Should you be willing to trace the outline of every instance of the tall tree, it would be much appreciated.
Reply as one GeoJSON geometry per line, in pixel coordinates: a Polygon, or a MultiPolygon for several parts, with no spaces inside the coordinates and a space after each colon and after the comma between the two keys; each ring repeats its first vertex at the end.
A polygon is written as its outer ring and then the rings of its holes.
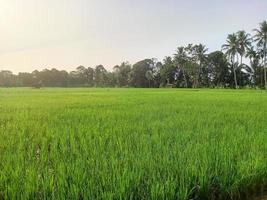
{"type": "Polygon", "coordinates": [[[8,87],[15,86],[15,84],[14,80],[15,76],[11,71],[7,70],[4,70],[0,71],[0,86],[8,87]]]}
{"type": "Polygon", "coordinates": [[[147,79],[149,82],[149,89],[151,86],[151,82],[153,79],[154,78],[153,73],[151,70],[148,70],[145,75],[147,79]]]}
{"type": "Polygon", "coordinates": [[[101,87],[105,86],[107,83],[108,78],[107,77],[107,71],[104,67],[103,65],[97,65],[95,68],[95,82],[96,86],[101,87]]]}
{"type": "Polygon", "coordinates": [[[185,83],[185,87],[188,87],[188,80],[187,80],[185,68],[188,60],[186,51],[185,47],[181,47],[183,46],[179,47],[178,46],[176,53],[174,55],[174,62],[177,67],[177,69],[178,73],[182,73],[182,76],[185,83]]]}
{"type": "Polygon", "coordinates": [[[167,85],[174,84],[176,77],[177,70],[174,63],[173,59],[169,56],[168,56],[164,58],[162,67],[160,69],[160,79],[161,85],[165,86],[167,83],[167,85]]]}
{"type": "Polygon", "coordinates": [[[228,57],[231,63],[234,76],[235,88],[237,89],[238,87],[236,73],[236,62],[238,62],[238,56],[239,44],[237,35],[234,32],[233,34],[229,34],[227,38],[226,44],[222,45],[222,50],[225,50],[228,57]],[[237,60],[235,59],[237,56],[237,60]]]}
{"type": "Polygon", "coordinates": [[[87,68],[86,68],[83,66],[78,66],[76,69],[76,73],[78,80],[79,78],[79,83],[80,85],[84,85],[87,84],[88,80],[87,73],[87,68]]]}
{"type": "Polygon", "coordinates": [[[124,62],[119,66],[117,66],[114,68],[113,69],[116,75],[117,81],[118,86],[123,87],[128,86],[129,84],[129,80],[131,69],[131,64],[130,66],[129,62],[124,62]]]}
{"type": "Polygon", "coordinates": [[[200,80],[204,77],[201,77],[203,72],[203,65],[207,59],[207,57],[206,53],[208,50],[205,45],[201,44],[197,45],[196,45],[192,48],[194,48],[193,55],[198,65],[197,76],[197,86],[199,86],[202,80],[200,80]]]}
{"type": "Polygon", "coordinates": [[[89,67],[88,67],[86,71],[86,74],[87,82],[89,86],[93,86],[94,84],[94,77],[95,73],[93,68],[89,67]]]}
{"type": "Polygon", "coordinates": [[[264,81],[265,89],[267,89],[267,85],[266,70],[266,65],[267,47],[267,23],[266,21],[262,21],[264,22],[260,23],[260,28],[258,29],[254,29],[254,30],[256,33],[254,37],[254,38],[257,43],[257,47],[263,50],[263,59],[264,75],[264,81]]]}
{"type": "Polygon", "coordinates": [[[253,46],[249,48],[246,53],[246,57],[248,57],[250,62],[251,73],[250,74],[252,78],[251,83],[255,86],[262,86],[262,78],[263,74],[262,72],[263,70],[260,64],[261,53],[254,50],[253,46]]]}
{"type": "Polygon", "coordinates": [[[155,62],[151,59],[147,59],[140,61],[134,64],[132,69],[131,71],[130,78],[130,82],[132,86],[137,87],[147,87],[149,86],[149,82],[147,78],[146,77],[146,72],[150,70],[152,70],[153,62],[155,62]]]}
{"type": "Polygon", "coordinates": [[[243,62],[243,58],[245,55],[247,50],[250,48],[251,44],[251,39],[250,34],[246,33],[243,29],[242,31],[238,31],[237,34],[239,47],[238,48],[238,52],[240,56],[240,64],[242,68],[243,62]]]}
{"type": "Polygon", "coordinates": [[[213,86],[226,87],[229,85],[230,81],[230,71],[228,67],[228,64],[226,56],[220,51],[216,51],[209,54],[208,55],[208,64],[209,71],[207,72],[211,73],[208,75],[213,86]]]}

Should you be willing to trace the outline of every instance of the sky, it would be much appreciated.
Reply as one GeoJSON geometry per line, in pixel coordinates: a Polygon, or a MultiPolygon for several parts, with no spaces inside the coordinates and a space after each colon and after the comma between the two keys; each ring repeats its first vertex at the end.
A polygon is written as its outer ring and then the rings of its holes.
{"type": "Polygon", "coordinates": [[[209,51],[220,50],[228,34],[242,29],[252,33],[252,29],[257,28],[259,23],[267,19],[267,0],[153,0],[22,0],[0,0],[0,70],[10,70],[15,73],[29,71],[54,68],[70,71],[81,65],[88,67],[94,67],[99,64],[103,64],[109,71],[114,66],[124,61],[135,62],[147,58],[157,58],[161,60],[166,56],[173,55],[178,46],[190,43],[203,43],[208,47],[209,51]]]}

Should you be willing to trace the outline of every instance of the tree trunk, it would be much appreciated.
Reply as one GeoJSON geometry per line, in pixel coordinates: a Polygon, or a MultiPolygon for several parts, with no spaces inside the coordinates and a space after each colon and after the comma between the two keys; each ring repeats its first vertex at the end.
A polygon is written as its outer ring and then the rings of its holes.
{"type": "Polygon", "coordinates": [[[237,81],[235,68],[233,64],[234,79],[235,83],[235,89],[238,89],[237,81]]]}
{"type": "Polygon", "coordinates": [[[237,81],[236,74],[235,63],[235,59],[233,54],[232,56],[232,60],[231,58],[232,62],[232,66],[234,75],[235,89],[238,89],[237,81]]]}
{"type": "Polygon", "coordinates": [[[198,87],[200,86],[200,82],[201,78],[200,80],[201,72],[201,62],[200,62],[198,70],[197,84],[197,88],[198,87]]]}

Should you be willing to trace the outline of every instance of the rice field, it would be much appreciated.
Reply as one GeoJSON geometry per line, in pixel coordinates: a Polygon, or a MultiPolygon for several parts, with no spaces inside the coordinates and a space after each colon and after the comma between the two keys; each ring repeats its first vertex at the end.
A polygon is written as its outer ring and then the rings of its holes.
{"type": "Polygon", "coordinates": [[[0,199],[177,199],[181,200],[198,199],[243,199],[257,193],[261,193],[267,184],[267,92],[252,90],[197,90],[163,89],[72,89],[46,88],[42,89],[18,88],[11,89],[0,89],[0,199]]]}

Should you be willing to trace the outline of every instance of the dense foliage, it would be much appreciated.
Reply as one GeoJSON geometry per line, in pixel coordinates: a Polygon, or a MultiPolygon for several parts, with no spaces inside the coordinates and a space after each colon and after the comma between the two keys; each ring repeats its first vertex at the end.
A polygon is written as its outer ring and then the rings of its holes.
{"type": "Polygon", "coordinates": [[[23,88],[17,89],[0,89],[0,199],[158,199],[177,199],[181,200],[194,199],[216,200],[229,199],[240,199],[244,200],[246,195],[259,192],[260,187],[267,183],[267,139],[266,135],[267,129],[266,119],[267,115],[267,97],[265,92],[255,90],[202,90],[170,89],[101,89],[97,88],[69,89],[46,89],[36,90],[23,88]]]}
{"type": "Polygon", "coordinates": [[[41,71],[36,70],[31,73],[20,73],[16,76],[10,71],[4,70],[0,71],[0,86],[11,87],[9,86],[58,87],[153,87],[232,87],[237,88],[246,86],[253,87],[267,87],[266,72],[267,36],[267,22],[265,21],[260,24],[260,28],[254,30],[254,35],[252,36],[244,31],[238,31],[237,33],[229,34],[227,38],[226,44],[222,45],[222,50],[208,53],[206,46],[202,44],[195,45],[189,44],[185,47],[178,47],[174,55],[166,57],[163,62],[159,62],[155,59],[146,59],[138,62],[132,65],[127,62],[121,64],[114,67],[112,72],[108,71],[101,64],[94,68],[81,66],[77,67],[75,71],[70,72],[53,69],[45,69],[41,71]]]}

